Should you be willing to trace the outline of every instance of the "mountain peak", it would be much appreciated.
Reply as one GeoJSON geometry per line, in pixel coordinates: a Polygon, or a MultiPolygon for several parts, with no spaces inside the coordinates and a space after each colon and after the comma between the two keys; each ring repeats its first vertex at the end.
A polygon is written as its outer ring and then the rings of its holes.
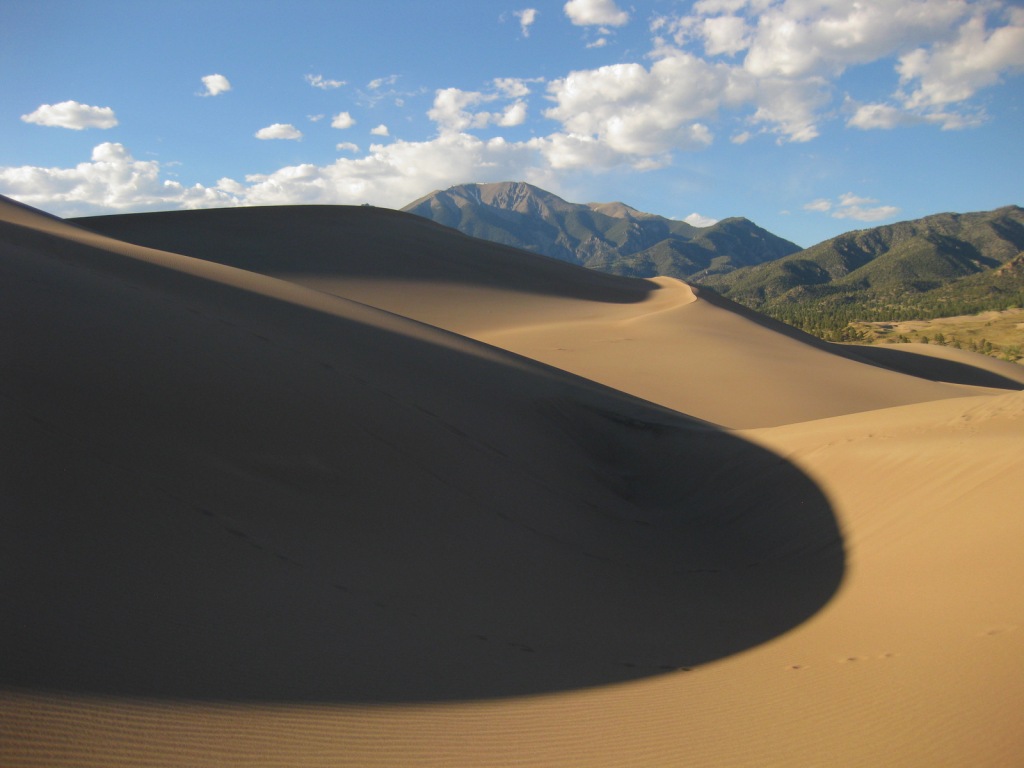
{"type": "Polygon", "coordinates": [[[430,194],[401,209],[474,236],[608,272],[639,277],[664,275],[682,278],[728,272],[740,266],[762,263],[799,250],[797,246],[769,233],[743,218],[732,218],[704,228],[638,210],[622,202],[577,204],[525,182],[502,182],[461,184],[430,194]]]}

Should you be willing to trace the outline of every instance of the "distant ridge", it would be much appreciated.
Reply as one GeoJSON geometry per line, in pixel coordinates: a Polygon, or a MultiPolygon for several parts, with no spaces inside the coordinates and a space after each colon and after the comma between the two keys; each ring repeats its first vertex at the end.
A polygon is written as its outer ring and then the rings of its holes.
{"type": "Polygon", "coordinates": [[[709,277],[702,282],[734,300],[813,332],[836,331],[851,321],[896,320],[958,315],[1019,305],[1024,299],[1024,209],[1012,204],[989,212],[942,213],[889,225],[849,232],[770,263],[709,277]]]}
{"type": "Polygon", "coordinates": [[[401,209],[477,237],[557,258],[564,261],[615,274],[638,277],[667,276],[682,278],[728,273],[740,267],[764,263],[800,250],[796,245],[774,235],[744,218],[728,218],[703,228],[637,210],[621,202],[579,204],[567,202],[556,195],[521,181],[479,184],[463,184],[429,194],[401,209]]]}

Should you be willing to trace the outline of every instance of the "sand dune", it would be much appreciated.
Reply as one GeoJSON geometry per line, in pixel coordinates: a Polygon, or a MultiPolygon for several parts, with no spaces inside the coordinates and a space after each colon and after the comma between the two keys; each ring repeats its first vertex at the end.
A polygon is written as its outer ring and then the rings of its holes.
{"type": "Polygon", "coordinates": [[[134,246],[0,200],[0,335],[3,478],[0,488],[0,764],[13,766],[332,765],[1010,765],[1024,750],[1018,714],[1024,701],[1020,472],[1024,467],[1024,394],[1017,370],[967,354],[943,358],[905,350],[891,360],[815,342],[678,283],[614,278],[471,240],[409,216],[373,209],[274,209],[110,217],[134,246]]]}
{"type": "MultiPolygon", "coordinates": [[[[526,356],[686,414],[732,428],[770,426],[977,392],[962,387],[956,364],[923,366],[920,358],[903,356],[896,363],[868,360],[846,348],[826,344],[755,315],[724,299],[696,301],[690,287],[675,279],[633,280],[601,274],[472,239],[421,218],[383,209],[313,206],[99,216],[78,220],[82,225],[124,239],[274,276],[425,322],[526,356]],[[892,367],[908,375],[893,375],[892,367]]],[[[1007,382],[995,375],[982,383],[1003,386],[1024,382],[1022,375],[1007,382]]]]}

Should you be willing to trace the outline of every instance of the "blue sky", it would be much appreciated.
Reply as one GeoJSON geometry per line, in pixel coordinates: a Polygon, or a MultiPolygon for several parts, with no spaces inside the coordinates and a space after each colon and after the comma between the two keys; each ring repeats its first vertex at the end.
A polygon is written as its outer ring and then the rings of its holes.
{"type": "Polygon", "coordinates": [[[697,222],[742,215],[806,247],[841,232],[943,211],[971,211],[1024,203],[1024,3],[1004,0],[569,0],[487,0],[290,2],[215,0],[200,2],[4,0],[0,13],[0,193],[62,216],[180,208],[299,203],[403,205],[435,189],[473,181],[527,180],[575,202],[620,200],[642,210],[697,222]]]}

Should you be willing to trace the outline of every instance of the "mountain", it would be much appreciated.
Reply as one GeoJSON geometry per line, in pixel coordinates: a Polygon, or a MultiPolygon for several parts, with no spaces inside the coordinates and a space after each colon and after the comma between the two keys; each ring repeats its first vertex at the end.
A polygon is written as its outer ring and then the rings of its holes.
{"type": "Polygon", "coordinates": [[[740,303],[811,331],[834,332],[853,320],[895,320],[949,316],[1024,304],[1024,209],[1011,205],[987,212],[937,214],[915,220],[846,233],[773,262],[702,278],[701,283],[740,303]]]}
{"type": "Polygon", "coordinates": [[[744,218],[727,218],[709,227],[700,227],[637,210],[621,202],[577,204],[568,202],[553,194],[523,182],[457,185],[428,195],[401,209],[477,237],[557,258],[568,262],[616,274],[637,277],[668,276],[682,278],[728,273],[740,267],[756,265],[799,251],[796,245],[772,234],[744,218]]]}

